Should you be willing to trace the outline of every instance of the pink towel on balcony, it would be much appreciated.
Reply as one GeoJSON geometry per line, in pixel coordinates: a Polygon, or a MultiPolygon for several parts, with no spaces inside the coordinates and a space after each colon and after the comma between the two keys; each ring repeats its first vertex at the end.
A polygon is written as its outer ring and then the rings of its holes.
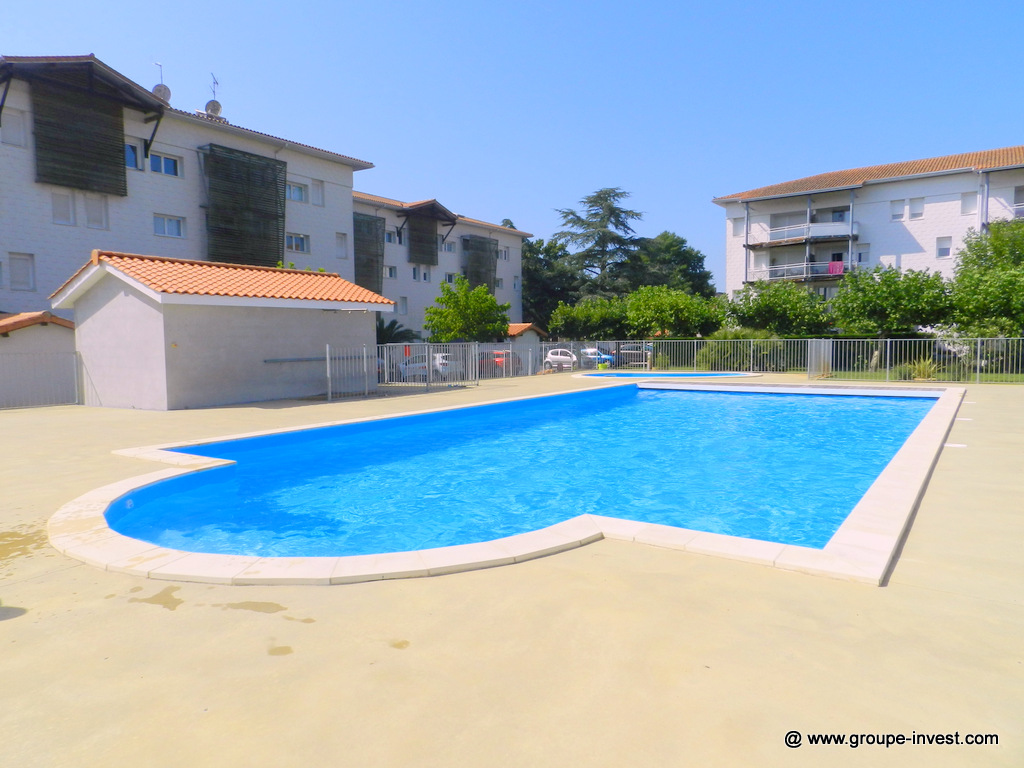
{"type": "Polygon", "coordinates": [[[844,263],[840,261],[834,261],[829,263],[828,270],[828,275],[842,275],[844,272],[844,263]]]}

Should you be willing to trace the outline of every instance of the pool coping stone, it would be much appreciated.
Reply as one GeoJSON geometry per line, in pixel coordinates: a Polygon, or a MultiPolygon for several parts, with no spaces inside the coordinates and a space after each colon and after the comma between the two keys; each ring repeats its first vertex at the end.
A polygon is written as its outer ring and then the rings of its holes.
{"type": "MultiPolygon", "coordinates": [[[[724,558],[809,574],[878,585],[885,581],[949,433],[966,390],[959,387],[890,388],[826,385],[710,384],[661,381],[635,382],[644,388],[665,389],[890,396],[935,398],[935,403],[823,549],[754,540],[609,516],[582,514],[542,529],[490,541],[416,551],[333,557],[269,557],[199,553],[170,549],[121,535],[108,526],[104,512],[119,496],[161,480],[234,462],[179,452],[184,448],[235,439],[296,431],[292,428],[113,451],[117,454],[173,465],[167,468],[97,488],[62,506],[48,521],[47,530],[51,543],[60,553],[105,570],[163,580],[236,585],[325,585],[441,575],[514,564],[580,547],[606,538],[724,558]]],[[[308,425],[304,429],[378,420],[373,418],[308,425]]],[[[386,418],[450,409],[441,408],[387,416],[386,418]]]]}

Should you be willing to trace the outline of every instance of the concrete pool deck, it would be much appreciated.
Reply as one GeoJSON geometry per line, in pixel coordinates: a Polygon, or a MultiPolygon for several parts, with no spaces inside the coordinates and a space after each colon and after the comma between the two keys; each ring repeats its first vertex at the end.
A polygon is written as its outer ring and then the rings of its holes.
{"type": "MultiPolygon", "coordinates": [[[[338,403],[283,403],[168,413],[66,407],[0,412],[7,451],[0,473],[0,723],[3,759],[17,766],[308,765],[439,766],[466,765],[1020,765],[1024,760],[1024,387],[971,384],[887,585],[881,589],[741,562],[610,540],[508,567],[424,579],[377,581],[334,588],[167,583],[94,568],[58,554],[46,541],[45,522],[59,507],[95,488],[151,472],[154,464],[113,450],[595,386],[566,374],[486,383],[477,389],[338,403]],[[810,746],[789,750],[782,739],[789,732],[999,734],[999,746],[810,746]]],[[[764,382],[807,383],[803,377],[764,376],[764,382]]]]}

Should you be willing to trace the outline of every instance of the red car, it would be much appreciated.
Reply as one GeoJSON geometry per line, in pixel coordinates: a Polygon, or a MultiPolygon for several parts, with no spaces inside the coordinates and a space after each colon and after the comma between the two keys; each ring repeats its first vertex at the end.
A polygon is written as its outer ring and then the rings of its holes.
{"type": "Polygon", "coordinates": [[[518,355],[510,350],[499,350],[479,352],[478,368],[480,375],[487,377],[493,377],[513,376],[521,374],[523,368],[521,360],[518,355]]]}

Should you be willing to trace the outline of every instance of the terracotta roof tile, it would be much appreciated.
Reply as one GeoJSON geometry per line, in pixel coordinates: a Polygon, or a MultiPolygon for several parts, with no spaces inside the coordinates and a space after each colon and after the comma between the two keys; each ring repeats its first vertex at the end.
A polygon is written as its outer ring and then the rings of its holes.
{"type": "Polygon", "coordinates": [[[548,334],[532,323],[509,323],[508,337],[513,337],[518,336],[527,331],[532,329],[541,336],[546,338],[548,334]]]}
{"type": "Polygon", "coordinates": [[[338,274],[189,260],[102,251],[94,251],[89,262],[52,295],[57,295],[81,273],[92,265],[106,264],[159,293],[190,295],[314,301],[331,301],[370,304],[393,305],[392,301],[342,278],[338,274]]]}
{"type": "Polygon", "coordinates": [[[16,314],[0,315],[0,334],[4,334],[27,327],[39,324],[46,324],[50,323],[71,329],[75,327],[73,322],[52,314],[47,311],[37,311],[16,314]]]}
{"type": "Polygon", "coordinates": [[[722,197],[715,198],[715,202],[741,201],[810,193],[831,190],[856,188],[875,181],[961,170],[971,170],[977,172],[1011,167],[1024,167],[1024,145],[1012,147],[881,165],[830,172],[763,187],[722,197]]]}
{"type": "MultiPolygon", "coordinates": [[[[424,200],[413,202],[405,202],[381,196],[356,191],[352,191],[354,202],[393,208],[401,210],[415,207],[430,203],[436,203],[440,205],[436,199],[424,200]]],[[[507,229],[509,233],[513,233],[522,237],[533,237],[531,233],[515,229],[506,228],[501,225],[471,218],[459,214],[455,214],[460,221],[493,229],[507,229]]]]}

